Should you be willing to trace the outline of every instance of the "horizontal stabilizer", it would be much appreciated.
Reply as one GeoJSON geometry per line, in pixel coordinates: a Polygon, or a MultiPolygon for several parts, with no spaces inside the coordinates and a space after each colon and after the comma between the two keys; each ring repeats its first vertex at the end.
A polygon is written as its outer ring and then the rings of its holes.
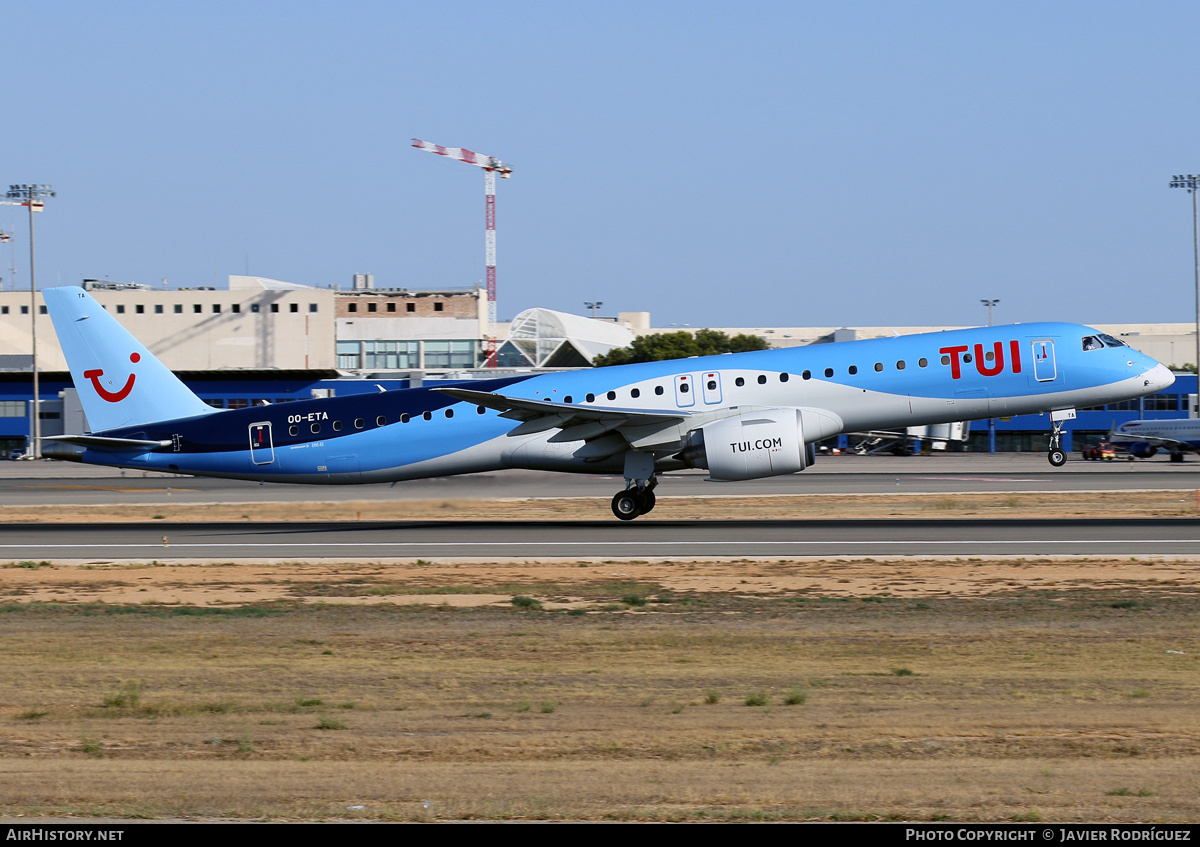
{"type": "Polygon", "coordinates": [[[172,446],[172,440],[147,440],[124,438],[118,438],[88,435],[64,435],[62,436],[47,436],[42,440],[61,442],[93,449],[122,452],[129,451],[145,452],[151,450],[172,446]]]}

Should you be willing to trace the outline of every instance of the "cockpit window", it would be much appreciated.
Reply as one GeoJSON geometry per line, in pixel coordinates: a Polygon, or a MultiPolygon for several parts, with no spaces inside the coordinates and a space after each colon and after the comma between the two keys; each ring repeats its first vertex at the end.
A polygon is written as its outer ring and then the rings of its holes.
{"type": "Polygon", "coordinates": [[[1082,347],[1083,351],[1089,351],[1102,349],[1104,345],[1098,336],[1088,336],[1083,338],[1082,343],[1082,347]]]}
{"type": "Polygon", "coordinates": [[[1103,334],[1099,336],[1106,346],[1111,347],[1124,347],[1129,346],[1124,342],[1107,334],[1103,334]]]}

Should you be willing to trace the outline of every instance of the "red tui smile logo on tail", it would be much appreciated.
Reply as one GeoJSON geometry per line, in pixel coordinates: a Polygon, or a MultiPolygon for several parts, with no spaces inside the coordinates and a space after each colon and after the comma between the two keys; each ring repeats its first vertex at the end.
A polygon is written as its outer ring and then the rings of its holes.
{"type": "MultiPolygon", "coordinates": [[[[136,375],[131,373],[123,387],[115,393],[107,391],[100,383],[100,378],[105,372],[101,369],[86,370],[82,376],[90,380],[95,390],[101,398],[108,402],[116,403],[126,398],[130,393],[134,385],[136,375]]],[[[140,354],[134,352],[129,357],[131,362],[135,364],[140,361],[140,354]]]]}

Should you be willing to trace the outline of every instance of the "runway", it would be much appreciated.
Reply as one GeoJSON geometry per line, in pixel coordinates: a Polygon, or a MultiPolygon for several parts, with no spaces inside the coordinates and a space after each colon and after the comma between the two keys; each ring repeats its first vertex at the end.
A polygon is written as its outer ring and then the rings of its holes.
{"type": "MultiPolygon", "coordinates": [[[[816,465],[799,474],[733,483],[710,482],[702,470],[661,475],[658,496],[755,496],[821,494],[900,494],[1088,491],[1107,490],[1192,490],[1200,488],[1200,460],[1172,464],[1161,457],[1144,462],[1086,462],[1074,456],[1062,470],[1051,469],[1043,454],[950,454],[908,457],[847,455],[820,458],[816,465]]],[[[18,505],[81,505],[161,502],[188,503],[277,502],[361,500],[394,501],[448,499],[518,499],[534,497],[610,497],[624,485],[619,477],[560,474],[534,471],[509,471],[387,484],[332,486],[273,484],[130,471],[57,462],[0,462],[0,507],[18,505]]]]}
{"type": "MultiPolygon", "coordinates": [[[[670,520],[666,508],[655,520],[511,521],[485,520],[197,523],[193,522],[0,524],[0,560],[193,558],[198,559],[478,558],[855,556],[1102,555],[1200,555],[1200,521],[1188,518],[1120,520],[1055,519],[1051,506],[1044,518],[1031,520],[939,518],[850,520],[796,519],[701,521],[670,520]]],[[[228,503],[329,503],[331,514],[341,500],[395,501],[402,517],[404,502],[450,499],[494,501],[535,498],[609,497],[623,485],[621,479],[518,471],[370,486],[293,486],[139,473],[51,462],[0,462],[0,506],[110,506],[116,516],[130,505],[228,503]]],[[[1038,454],[955,454],[926,457],[828,457],[802,474],[740,483],[709,483],[702,472],[663,475],[658,491],[660,506],[675,497],[865,494],[913,495],[1017,492],[1060,493],[1068,499],[1073,491],[1200,490],[1200,462],[1073,462],[1056,471],[1038,454]]]]}
{"type": "Polygon", "coordinates": [[[987,555],[1051,556],[1066,555],[1127,556],[1200,554],[1200,519],[1141,519],[1119,520],[1056,519],[1028,520],[996,519],[911,520],[786,520],[614,522],[486,522],[480,521],[390,522],[79,525],[11,525],[0,527],[0,559],[249,559],[508,558],[754,557],[845,556],[965,557],[987,555]]]}

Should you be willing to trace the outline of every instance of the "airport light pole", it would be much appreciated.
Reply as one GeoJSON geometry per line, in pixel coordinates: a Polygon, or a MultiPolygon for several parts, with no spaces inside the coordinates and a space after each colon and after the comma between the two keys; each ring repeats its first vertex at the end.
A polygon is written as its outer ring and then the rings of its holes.
{"type": "Polygon", "coordinates": [[[585,302],[585,308],[591,309],[591,317],[595,320],[597,309],[603,305],[603,301],[585,302]]]}
{"type": "Polygon", "coordinates": [[[44,198],[56,197],[56,193],[51,186],[42,184],[29,185],[23,184],[11,184],[5,197],[9,205],[23,205],[29,208],[30,266],[30,294],[32,391],[33,395],[31,438],[32,443],[29,455],[35,459],[41,458],[40,391],[37,358],[37,337],[36,332],[38,311],[35,260],[34,212],[41,212],[44,207],[44,198]]]}
{"type": "MultiPolygon", "coordinates": [[[[1200,218],[1197,205],[1197,190],[1200,185],[1200,175],[1174,175],[1170,183],[1170,188],[1185,188],[1192,197],[1193,216],[1194,252],[1196,310],[1196,358],[1194,363],[1196,367],[1197,378],[1200,379],[1200,218]]],[[[1191,414],[1195,414],[1195,410],[1191,410],[1191,414]]]]}
{"type": "MultiPolygon", "coordinates": [[[[988,419],[988,453],[996,453],[996,419],[992,417],[988,419]]],[[[1001,301],[998,299],[980,299],[981,304],[987,307],[988,311],[988,326],[993,326],[993,308],[1001,301]]]]}

